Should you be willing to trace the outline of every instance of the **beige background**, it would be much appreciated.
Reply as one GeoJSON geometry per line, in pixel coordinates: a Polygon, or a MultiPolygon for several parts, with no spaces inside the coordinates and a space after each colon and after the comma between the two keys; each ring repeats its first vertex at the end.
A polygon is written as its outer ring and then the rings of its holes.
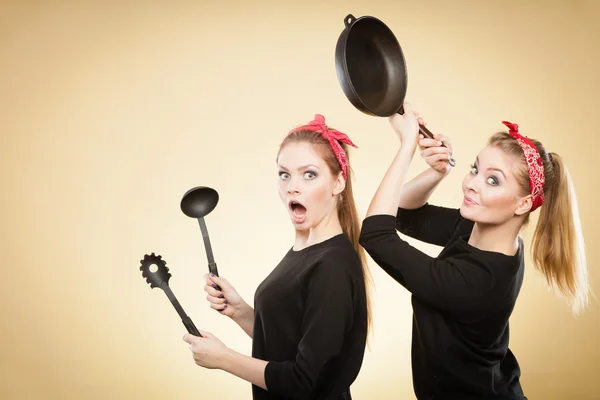
{"type": "MultiPolygon", "coordinates": [[[[169,284],[196,325],[217,335],[230,347],[248,354],[251,341],[231,321],[208,309],[201,282],[207,263],[198,223],[182,214],[178,204],[185,190],[203,184],[219,190],[221,202],[206,219],[220,272],[251,302],[255,289],[292,244],[293,230],[275,191],[275,153],[286,131],[322,112],[331,125],[348,133],[361,149],[352,152],[357,202],[363,215],[398,143],[386,120],[360,114],[345,98],[335,76],[334,51],[346,14],[378,16],[392,28],[404,48],[409,70],[408,98],[427,119],[431,129],[453,137],[458,165],[431,201],[453,207],[461,201],[460,182],[477,152],[505,118],[520,124],[523,132],[539,139],[566,158],[576,184],[594,288],[599,288],[597,191],[599,59],[600,7],[595,1],[336,1],[276,2],[61,2],[5,1],[0,5],[0,92],[2,252],[0,355],[1,399],[246,399],[251,385],[223,372],[197,368],[182,338],[185,330],[165,294],[146,285],[138,268],[143,254],[155,252],[164,256],[173,275],[169,284]]],[[[531,399],[597,399],[600,364],[600,308],[596,302],[582,317],[574,318],[563,301],[550,293],[529,263],[523,290],[512,319],[511,346],[522,366],[524,390],[531,399]]],[[[411,317],[409,294],[373,264],[376,287],[373,343],[352,391],[356,399],[411,399],[410,343],[411,317]]],[[[418,247],[434,255],[440,249],[418,243],[418,247]]],[[[425,167],[416,157],[411,175],[425,167]]]]}

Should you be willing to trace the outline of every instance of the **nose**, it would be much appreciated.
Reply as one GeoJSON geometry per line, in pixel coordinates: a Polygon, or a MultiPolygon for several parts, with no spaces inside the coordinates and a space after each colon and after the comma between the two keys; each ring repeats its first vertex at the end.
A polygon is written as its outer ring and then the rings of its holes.
{"type": "Polygon", "coordinates": [[[291,176],[288,182],[287,192],[290,194],[295,194],[299,193],[299,189],[298,185],[296,181],[297,180],[292,177],[291,176]]]}
{"type": "Polygon", "coordinates": [[[468,191],[472,192],[477,193],[479,189],[479,181],[478,176],[469,176],[466,181],[465,183],[466,183],[465,187],[466,187],[468,191]]]}

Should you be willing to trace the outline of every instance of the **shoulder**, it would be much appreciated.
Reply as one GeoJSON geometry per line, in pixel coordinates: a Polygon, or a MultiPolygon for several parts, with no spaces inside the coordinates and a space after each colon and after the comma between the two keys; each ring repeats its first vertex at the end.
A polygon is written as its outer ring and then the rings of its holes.
{"type": "Polygon", "coordinates": [[[481,250],[468,244],[465,236],[458,239],[457,244],[463,251],[458,255],[450,256],[448,260],[452,259],[452,262],[465,272],[478,275],[483,278],[487,278],[492,284],[496,284],[507,281],[512,281],[515,275],[521,274],[524,264],[523,241],[519,237],[519,247],[517,251],[514,255],[509,255],[493,251],[481,250]]]}
{"type": "Polygon", "coordinates": [[[350,277],[359,275],[362,276],[362,266],[360,258],[356,250],[348,238],[344,233],[331,238],[318,249],[309,256],[307,261],[311,265],[312,273],[325,278],[334,278],[350,277]]]}

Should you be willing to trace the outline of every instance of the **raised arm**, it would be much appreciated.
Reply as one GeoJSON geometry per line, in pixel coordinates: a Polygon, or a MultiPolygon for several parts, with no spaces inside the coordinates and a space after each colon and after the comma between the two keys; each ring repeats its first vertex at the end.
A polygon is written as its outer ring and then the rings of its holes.
{"type": "MultiPolygon", "coordinates": [[[[421,207],[427,203],[431,195],[438,185],[451,171],[451,167],[448,162],[449,157],[453,154],[453,148],[449,138],[434,133],[434,139],[424,138],[421,134],[418,144],[420,151],[422,157],[429,167],[420,174],[404,185],[403,191],[401,192],[398,207],[404,209],[416,209],[421,207]]],[[[425,125],[424,121],[419,119],[420,124],[425,125]]]]}
{"type": "MultiPolygon", "coordinates": [[[[461,217],[459,209],[426,204],[416,209],[403,209],[399,208],[396,217],[396,229],[403,234],[424,242],[440,246],[445,246],[456,233],[460,223],[465,220],[461,217]]],[[[463,224],[461,231],[469,227],[463,224]]]]}
{"type": "Polygon", "coordinates": [[[395,114],[389,118],[391,124],[400,139],[401,145],[396,155],[386,173],[374,196],[366,213],[367,217],[379,214],[396,216],[398,207],[402,199],[408,204],[412,206],[419,203],[425,196],[427,192],[431,192],[431,178],[427,179],[422,179],[413,186],[413,195],[407,195],[403,198],[403,192],[406,185],[406,176],[417,145],[418,139],[419,121],[409,104],[405,103],[404,108],[405,112],[403,115],[395,114]],[[423,184],[427,180],[429,184],[423,184]]]}
{"type": "Polygon", "coordinates": [[[433,139],[419,137],[417,125],[425,123],[407,104],[405,108],[405,114],[401,116],[397,114],[389,118],[390,122],[401,141],[401,145],[375,195],[367,212],[367,216],[379,214],[393,215],[397,216],[396,225],[397,230],[409,236],[428,243],[443,246],[449,241],[461,218],[458,210],[448,208],[432,206],[427,203],[428,199],[441,181],[451,170],[448,159],[453,152],[451,143],[449,139],[440,135],[435,135],[433,139]],[[418,142],[422,157],[430,167],[406,184],[405,179],[418,142]],[[446,147],[442,147],[440,143],[444,143],[446,147]]]}
{"type": "MultiPolygon", "coordinates": [[[[488,273],[483,269],[479,269],[467,264],[435,259],[416,249],[400,238],[396,231],[396,209],[405,188],[405,180],[417,143],[418,128],[417,119],[410,106],[405,105],[405,114],[390,116],[390,122],[401,140],[401,145],[396,155],[377,190],[371,203],[361,230],[360,243],[379,266],[416,296],[438,307],[450,309],[469,305],[464,299],[470,300],[488,285],[488,273]]],[[[454,213],[458,225],[459,214],[457,210],[436,208],[438,213],[454,213]]]]}
{"type": "Polygon", "coordinates": [[[413,247],[408,243],[400,238],[396,232],[394,217],[387,215],[375,215],[364,219],[360,237],[360,243],[371,257],[382,269],[419,299],[435,307],[449,312],[471,310],[481,306],[479,299],[492,288],[494,283],[493,272],[487,265],[470,260],[449,258],[443,260],[432,257],[413,247]]]}

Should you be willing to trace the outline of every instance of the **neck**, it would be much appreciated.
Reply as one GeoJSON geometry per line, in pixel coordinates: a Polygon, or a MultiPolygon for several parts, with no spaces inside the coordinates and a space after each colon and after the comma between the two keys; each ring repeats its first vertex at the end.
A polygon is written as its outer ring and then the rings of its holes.
{"type": "Polygon", "coordinates": [[[470,236],[468,244],[481,250],[496,252],[511,256],[516,254],[518,250],[518,235],[522,225],[520,219],[514,218],[513,220],[501,225],[492,225],[479,223],[475,223],[474,227],[470,236]]]}
{"type": "Polygon", "coordinates": [[[296,228],[296,234],[294,248],[297,251],[315,244],[326,240],[343,232],[338,216],[338,212],[334,210],[327,216],[317,224],[311,228],[302,230],[296,228]]]}

